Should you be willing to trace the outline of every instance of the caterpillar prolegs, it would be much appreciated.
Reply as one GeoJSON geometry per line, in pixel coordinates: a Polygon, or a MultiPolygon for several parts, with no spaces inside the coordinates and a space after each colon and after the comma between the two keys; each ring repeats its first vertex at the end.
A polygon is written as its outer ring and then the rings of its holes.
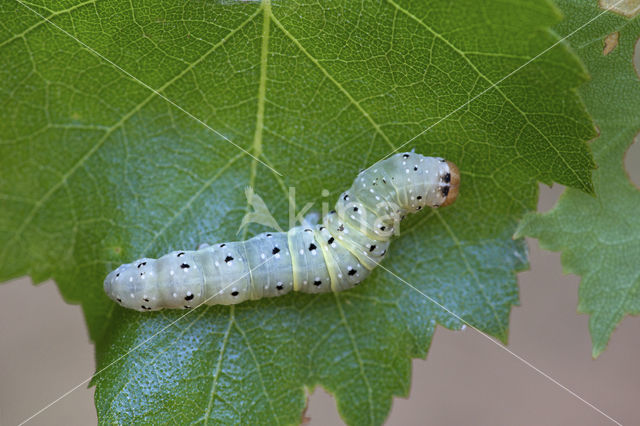
{"type": "Polygon", "coordinates": [[[122,265],[107,276],[103,284],[107,295],[125,307],[141,311],[152,311],[164,308],[187,309],[202,304],[236,304],[244,301],[283,295],[293,290],[308,293],[336,292],[351,288],[359,284],[386,255],[391,237],[399,222],[406,214],[417,212],[426,206],[437,207],[452,204],[457,196],[460,177],[456,165],[441,158],[427,157],[413,153],[399,153],[379,162],[361,172],[348,190],[340,195],[334,210],[326,215],[318,226],[295,226],[287,232],[263,233],[245,241],[222,243],[192,251],[174,251],[158,259],[143,258],[132,263],[122,265]]]}

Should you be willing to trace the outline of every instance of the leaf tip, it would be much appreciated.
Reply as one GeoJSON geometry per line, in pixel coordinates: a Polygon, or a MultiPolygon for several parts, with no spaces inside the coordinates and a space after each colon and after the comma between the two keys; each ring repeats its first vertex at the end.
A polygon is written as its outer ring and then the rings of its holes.
{"type": "Polygon", "coordinates": [[[512,240],[517,240],[531,235],[529,233],[529,226],[532,221],[539,215],[534,212],[529,212],[523,216],[518,225],[512,236],[512,240]]]}

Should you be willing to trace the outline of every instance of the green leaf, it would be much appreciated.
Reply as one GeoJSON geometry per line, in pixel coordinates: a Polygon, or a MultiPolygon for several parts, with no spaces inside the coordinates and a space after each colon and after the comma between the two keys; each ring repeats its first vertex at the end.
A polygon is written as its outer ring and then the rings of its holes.
{"type": "Polygon", "coordinates": [[[122,0],[107,2],[3,2],[0,8],[0,209],[0,280],[29,273],[37,281],[53,276],[66,300],[83,305],[91,337],[97,344],[96,404],[101,423],[183,423],[190,422],[297,423],[305,404],[305,388],[321,385],[336,395],[341,416],[350,424],[380,424],[387,416],[393,395],[408,395],[411,357],[424,357],[437,324],[459,329],[463,320],[506,342],[510,308],[518,300],[515,274],[527,264],[523,241],[511,239],[518,220],[536,205],[537,181],[558,182],[591,192],[592,159],[585,142],[594,136],[593,126],[574,91],[587,78],[579,62],[560,44],[537,58],[559,39],[547,29],[559,21],[558,12],[537,0],[492,5],[474,1],[329,3],[324,4],[122,0]],[[458,164],[462,172],[461,194],[453,207],[412,216],[383,266],[403,280],[380,268],[357,290],[321,296],[295,295],[238,305],[204,307],[188,313],[168,311],[146,315],[116,307],[102,291],[102,281],[110,269],[144,255],[156,257],[176,248],[194,248],[201,242],[233,241],[247,207],[243,189],[250,184],[272,210],[283,228],[287,228],[288,186],[295,186],[297,207],[312,201],[317,212],[350,185],[357,172],[397,148],[446,157],[458,164]]]}
{"type": "Polygon", "coordinates": [[[595,358],[605,349],[611,334],[624,315],[640,313],[640,270],[637,265],[640,255],[640,192],[629,180],[623,168],[623,156],[640,129],[640,86],[637,72],[633,67],[634,45],[640,35],[640,18],[627,19],[609,12],[596,19],[602,11],[594,2],[587,4],[564,0],[559,2],[568,19],[556,28],[560,34],[568,34],[583,23],[596,18],[592,24],[579,31],[568,40],[590,72],[593,79],[579,90],[599,130],[599,136],[591,144],[598,167],[593,176],[596,198],[569,188],[553,210],[545,214],[530,214],[523,221],[517,236],[527,235],[538,238],[543,248],[562,252],[562,260],[565,270],[583,277],[580,287],[578,311],[590,314],[589,328],[592,339],[592,353],[595,358]],[[605,55],[605,40],[611,33],[613,41],[616,32],[618,40],[616,47],[605,55]]]}

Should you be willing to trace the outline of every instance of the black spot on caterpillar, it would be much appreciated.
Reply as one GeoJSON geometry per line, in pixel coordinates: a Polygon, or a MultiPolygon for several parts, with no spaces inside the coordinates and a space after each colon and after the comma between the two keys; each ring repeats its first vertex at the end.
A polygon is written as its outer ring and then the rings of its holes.
{"type": "Polygon", "coordinates": [[[105,293],[122,306],[140,311],[152,311],[164,308],[187,309],[200,304],[236,304],[244,301],[283,295],[293,290],[309,293],[337,292],[351,288],[359,284],[384,257],[397,224],[406,214],[419,211],[423,206],[438,207],[452,204],[457,197],[460,177],[457,167],[441,158],[427,157],[413,153],[399,153],[379,162],[360,173],[349,189],[340,196],[333,212],[328,214],[313,228],[297,226],[286,232],[260,234],[246,241],[224,243],[192,251],[172,252],[158,259],[141,259],[129,264],[122,265],[107,276],[104,282],[105,293]]]}

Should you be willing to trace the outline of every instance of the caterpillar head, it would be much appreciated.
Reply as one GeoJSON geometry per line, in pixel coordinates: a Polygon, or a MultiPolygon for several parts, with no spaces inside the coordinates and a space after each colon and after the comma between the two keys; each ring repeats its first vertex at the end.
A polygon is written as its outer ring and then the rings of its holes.
{"type": "Polygon", "coordinates": [[[442,194],[445,196],[445,200],[440,206],[446,206],[452,204],[456,200],[459,191],[460,175],[458,168],[455,164],[449,161],[446,161],[449,171],[441,176],[441,185],[440,185],[442,194]]]}

